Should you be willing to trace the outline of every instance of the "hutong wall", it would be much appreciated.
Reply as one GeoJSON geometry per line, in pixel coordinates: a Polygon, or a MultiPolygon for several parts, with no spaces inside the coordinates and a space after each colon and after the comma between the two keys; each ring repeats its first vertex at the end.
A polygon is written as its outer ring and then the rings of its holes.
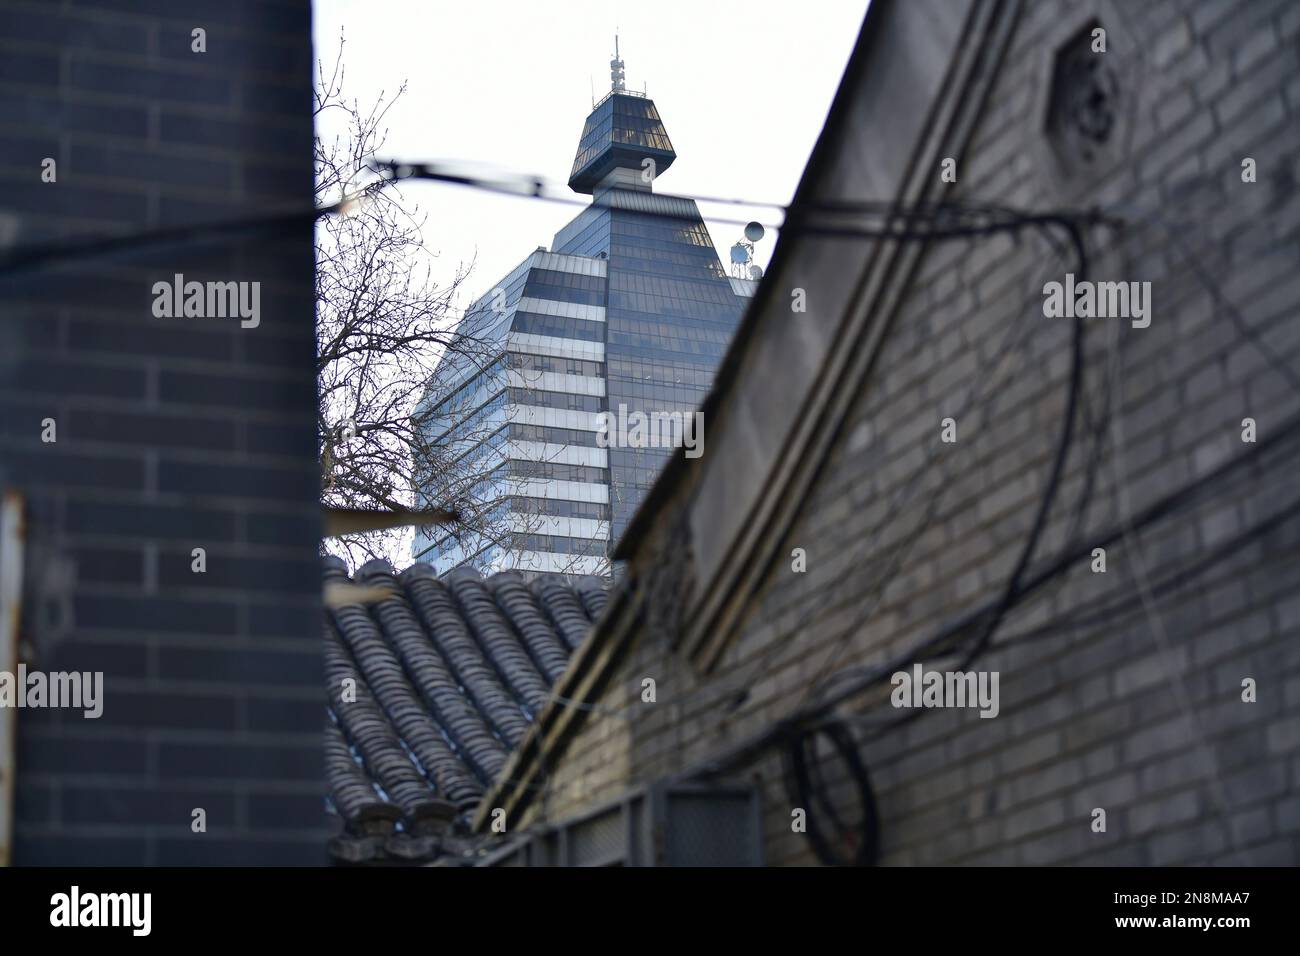
{"type": "MultiPolygon", "coordinates": [[[[1122,231],[1088,230],[1092,279],[1151,282],[1151,326],[1137,329],[1127,318],[1091,319],[1084,325],[1086,406],[1037,558],[1057,555],[1081,512],[1080,541],[1248,451],[1241,421],[1255,419],[1259,442],[1278,434],[1300,406],[1295,380],[1300,345],[1296,175],[1300,174],[1300,7],[1288,2],[1204,3],[1025,3],[947,196],[1032,209],[1107,206],[1129,221],[1122,231]],[[1046,96],[1070,42],[1095,21],[1108,31],[1112,127],[1087,160],[1079,130],[1097,128],[1046,96]],[[1248,340],[1211,287],[1236,309],[1256,339],[1248,340]],[[1243,183],[1243,159],[1256,161],[1257,181],[1243,183]],[[1112,421],[1095,428],[1110,401],[1112,421]]],[[[1296,455],[1277,452],[1211,485],[1205,501],[1112,544],[1103,575],[1084,558],[1051,586],[1015,608],[997,631],[1000,642],[1048,624],[1045,633],[988,650],[972,668],[1000,673],[1000,715],[989,720],[971,711],[933,710],[869,743],[857,732],[879,798],[883,864],[1295,864],[1300,856],[1300,528],[1294,511],[1296,455]],[[1166,590],[1165,581],[1204,560],[1188,587],[1166,590]],[[1257,681],[1257,701],[1242,701],[1244,679],[1257,681]],[[1095,808],[1107,810],[1107,832],[1092,829],[1095,808]],[[1138,582],[1152,589],[1149,615],[1138,582]]],[[[1071,320],[1044,317],[1042,285],[1077,268],[1031,232],[935,244],[922,255],[868,379],[741,632],[705,677],[645,626],[597,704],[622,713],[593,712],[562,758],[553,762],[524,822],[563,818],[700,762],[791,712],[839,649],[838,670],[885,659],[1002,592],[1046,485],[1069,392],[1071,320]],[[656,678],[658,703],[635,708],[644,677],[656,678]],[[941,421],[956,418],[956,443],[941,443],[941,421]],[[792,549],[807,550],[807,572],[791,570],[792,549]],[[750,693],[742,708],[728,711],[739,681],[750,693]],[[906,560],[891,568],[896,546],[910,540],[906,560]]],[[[780,760],[771,755],[753,767],[764,794],[767,863],[812,863],[808,842],[795,833],[780,760]]],[[[855,803],[841,762],[825,763],[830,793],[851,820],[855,803]]],[[[777,368],[743,377],[730,406],[781,379],[777,368]]],[[[664,528],[691,502],[687,487],[655,519],[664,528]]],[[[785,315],[785,322],[825,321],[811,286],[808,315],[785,315]]],[[[910,46],[887,34],[872,50],[880,58],[910,46]]],[[[845,270],[857,269],[862,246],[843,252],[845,270]]],[[[862,130],[864,168],[872,164],[871,130],[862,130]]],[[[878,697],[871,719],[898,716],[878,697]]]]}
{"type": "MultiPolygon", "coordinates": [[[[19,710],[14,861],[19,864],[324,863],[320,704],[318,471],[316,467],[311,225],[308,217],[289,227],[99,253],[0,276],[0,476],[26,496],[28,554],[23,653],[31,670],[104,672],[103,716],[90,720],[74,709],[19,710]],[[261,283],[258,315],[253,317],[156,317],[154,283],[183,281],[261,283]],[[207,832],[196,832],[197,809],[205,811],[207,832]],[[206,571],[194,571],[198,548],[205,552],[206,571]]],[[[5,251],[92,234],[118,235],[310,208],[312,201],[310,4],[304,0],[131,0],[5,4],[0,9],[0,237],[5,251]],[[195,52],[195,29],[205,30],[206,52],[195,52]]]]}

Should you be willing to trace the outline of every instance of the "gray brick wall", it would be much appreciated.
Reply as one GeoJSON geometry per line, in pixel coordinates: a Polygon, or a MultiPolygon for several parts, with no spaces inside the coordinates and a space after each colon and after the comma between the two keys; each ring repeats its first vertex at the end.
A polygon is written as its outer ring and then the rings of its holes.
{"type": "MultiPolygon", "coordinates": [[[[290,229],[121,251],[0,278],[0,478],[27,496],[30,580],[23,634],[32,669],[105,672],[103,717],[94,721],[70,711],[19,711],[14,861],[19,864],[312,864],[325,862],[320,710],[318,473],[315,467],[311,226],[306,221],[290,229]],[[152,285],[179,272],[188,280],[260,281],[261,323],[242,329],[237,318],[154,318],[152,285]],[[57,421],[57,443],[40,441],[44,418],[57,421]],[[191,571],[191,551],[206,549],[206,574],[191,571]],[[191,832],[194,808],[206,810],[207,833],[191,832]],[[61,566],[72,570],[63,585],[51,572],[61,566]]],[[[9,249],[92,234],[117,235],[311,207],[311,5],[305,0],[96,0],[49,3],[7,1],[0,6],[0,239],[9,249]],[[191,51],[191,30],[206,29],[207,53],[191,51]],[[57,182],[41,182],[44,158],[57,160],[57,182]]]]}
{"type": "MultiPolygon", "coordinates": [[[[781,553],[807,549],[806,575],[778,562],[745,626],[706,677],[650,633],[642,632],[598,704],[619,709],[636,701],[641,677],[656,677],[660,703],[625,716],[593,715],[548,775],[545,807],[533,806],[524,820],[553,819],[617,796],[623,789],[694,765],[790,713],[833,653],[845,647],[840,668],[882,660],[999,593],[1034,517],[1065,406],[1071,324],[1042,317],[1042,283],[1067,271],[1047,246],[1029,235],[936,244],[925,253],[877,365],[781,553]],[[1022,351],[986,412],[959,416],[957,445],[939,445],[939,421],[959,409],[967,389],[992,375],[998,347],[1013,322],[1027,327],[1022,351]],[[870,614],[862,614],[893,546],[914,534],[925,506],[943,488],[936,514],[870,614]],[[733,714],[722,705],[739,678],[749,683],[749,701],[733,714]],[[751,667],[775,642],[786,645],[755,677],[751,667]],[[840,588],[832,584],[846,566],[859,568],[840,588]],[[940,483],[936,465],[946,458],[952,477],[940,483]],[[918,480],[924,492],[900,498],[918,480]]],[[[990,650],[976,666],[1001,674],[1001,715],[992,721],[954,710],[934,710],[863,747],[882,812],[882,862],[889,864],[1294,864],[1300,857],[1300,740],[1299,527],[1292,516],[1158,606],[1159,629],[1141,611],[990,650]],[[1242,677],[1259,681],[1258,703],[1240,701],[1242,677]],[[1108,810],[1107,833],[1089,830],[1094,807],[1108,810]]],[[[1089,234],[1093,278],[1153,283],[1154,321],[1143,331],[1100,318],[1087,325],[1087,395],[1094,413],[1104,400],[1109,335],[1116,330],[1121,370],[1113,394],[1124,437],[1123,488],[1134,511],[1243,451],[1239,421],[1253,416],[1263,433],[1300,409],[1300,397],[1216,305],[1194,274],[1204,268],[1270,351],[1298,369],[1296,226],[1300,165],[1300,18],[1293,3],[1203,1],[1093,6],[1121,51],[1125,32],[1140,73],[1121,90],[1133,105],[1131,136],[1119,161],[1091,182],[1055,183],[1041,173],[1042,130],[1034,93],[1046,83],[1042,46],[1090,4],[1028,3],[962,162],[954,198],[1030,207],[1106,204],[1129,212],[1127,230],[1089,234]],[[1144,214],[1155,206],[1179,222],[1198,268],[1144,214]],[[1248,155],[1258,162],[1258,183],[1242,184],[1239,163],[1248,155]]],[[[1264,463],[1232,492],[1142,532],[1142,552],[1150,579],[1260,521],[1287,497],[1288,464],[1264,463]]],[[[1134,587],[1137,549],[1127,541],[1109,549],[1107,575],[1091,574],[1086,562],[1010,615],[999,633],[1008,637],[1062,616],[1076,618],[1134,587]]],[[[764,792],[767,862],[804,865],[814,860],[805,838],[792,832],[780,761],[773,756],[752,768],[764,792]]],[[[1062,547],[1085,481],[1087,430],[1077,444],[1038,555],[1051,556],[1062,547]]],[[[1107,442],[1084,524],[1085,533],[1106,527],[1120,515],[1114,442],[1107,442]]],[[[825,768],[832,793],[845,794],[844,772],[832,761],[825,768]]],[[[867,713],[892,716],[887,702],[867,713]]]]}

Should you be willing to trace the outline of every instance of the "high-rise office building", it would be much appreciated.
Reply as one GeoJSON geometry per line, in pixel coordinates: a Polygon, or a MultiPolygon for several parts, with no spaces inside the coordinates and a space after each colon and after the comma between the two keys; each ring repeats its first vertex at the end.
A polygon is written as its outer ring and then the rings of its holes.
{"type": "MultiPolygon", "coordinates": [[[[465,563],[485,569],[607,574],[606,553],[631,517],[667,457],[675,451],[662,440],[697,409],[756,282],[727,275],[694,201],[654,194],[655,183],[677,157],[653,100],[625,88],[622,60],[615,51],[610,92],[594,106],[584,125],[567,185],[593,202],[557,233],[550,249],[538,248],[466,311],[457,332],[471,346],[444,359],[422,407],[425,431],[460,461],[424,492],[429,503],[473,501],[470,524],[486,533],[429,529],[416,535],[414,554],[442,571],[465,563]],[[652,427],[638,432],[638,412],[652,427]]],[[[687,445],[703,436],[676,434],[687,445]]]]}

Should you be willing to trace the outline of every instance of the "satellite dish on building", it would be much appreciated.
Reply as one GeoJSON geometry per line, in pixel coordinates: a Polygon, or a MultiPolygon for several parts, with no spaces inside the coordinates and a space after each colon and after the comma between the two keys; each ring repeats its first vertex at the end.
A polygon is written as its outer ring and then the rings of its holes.
{"type": "Polygon", "coordinates": [[[751,221],[744,228],[744,237],[736,242],[730,249],[731,272],[732,278],[756,280],[762,276],[762,269],[754,264],[754,244],[765,236],[765,228],[757,221],[751,221]]]}

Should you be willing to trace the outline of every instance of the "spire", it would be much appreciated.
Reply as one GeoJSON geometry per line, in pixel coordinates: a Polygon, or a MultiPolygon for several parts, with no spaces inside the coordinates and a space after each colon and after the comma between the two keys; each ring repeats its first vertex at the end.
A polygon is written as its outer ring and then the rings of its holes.
{"type": "Polygon", "coordinates": [[[611,68],[611,90],[615,92],[621,92],[625,90],[625,82],[624,63],[619,54],[618,41],[618,35],[616,32],[615,39],[615,54],[610,64],[611,68]]]}
{"type": "Polygon", "coordinates": [[[649,190],[655,177],[667,170],[677,157],[653,102],[645,93],[626,89],[624,67],[619,47],[619,37],[616,32],[614,53],[611,62],[611,91],[595,104],[584,125],[568,185],[578,193],[592,194],[618,169],[625,188],[649,190]]]}

